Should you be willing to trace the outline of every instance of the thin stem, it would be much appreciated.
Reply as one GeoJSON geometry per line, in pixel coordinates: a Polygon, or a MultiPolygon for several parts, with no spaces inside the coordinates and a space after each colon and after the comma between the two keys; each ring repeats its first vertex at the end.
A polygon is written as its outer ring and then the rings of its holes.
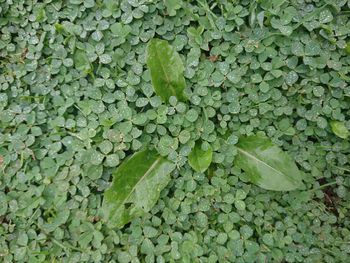
{"type": "Polygon", "coordinates": [[[85,252],[84,250],[73,246],[69,244],[66,244],[66,245],[53,238],[52,237],[52,242],[59,246],[65,250],[68,250],[68,248],[72,250],[74,250],[80,252],[85,252]]]}
{"type": "Polygon", "coordinates": [[[318,190],[320,190],[324,188],[332,185],[337,184],[337,183],[336,181],[332,181],[334,182],[327,183],[319,186],[319,187],[312,189],[311,189],[307,192],[314,192],[318,190]]]}
{"type": "Polygon", "coordinates": [[[325,4],[319,8],[315,10],[308,15],[307,15],[298,23],[293,27],[293,31],[300,27],[302,24],[316,15],[320,12],[327,6],[330,4],[328,3],[325,4]]]}
{"type": "Polygon", "coordinates": [[[335,181],[331,182],[324,184],[319,186],[321,187],[316,188],[316,191],[318,189],[322,189],[329,186],[336,184],[338,183],[335,181]]]}
{"type": "Polygon", "coordinates": [[[348,172],[350,173],[350,169],[338,166],[334,165],[331,165],[334,167],[343,171],[348,172]]]}

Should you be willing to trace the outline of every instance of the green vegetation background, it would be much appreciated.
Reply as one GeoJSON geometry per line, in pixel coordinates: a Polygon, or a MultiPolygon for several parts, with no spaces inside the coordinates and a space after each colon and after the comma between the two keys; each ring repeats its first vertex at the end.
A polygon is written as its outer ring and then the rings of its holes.
{"type": "Polygon", "coordinates": [[[285,262],[349,262],[350,247],[349,212],[350,145],[348,139],[350,124],[350,44],[350,2],[345,0],[330,1],[292,0],[227,1],[123,0],[12,1],[0,0],[0,262],[285,262]],[[178,168],[157,204],[149,213],[121,229],[109,229],[99,218],[103,192],[110,185],[112,172],[125,157],[149,145],[155,146],[159,153],[175,163],[178,168]],[[246,174],[232,164],[237,152],[235,145],[240,135],[265,134],[292,156],[306,177],[306,189],[283,193],[263,190],[249,182],[246,174]],[[167,40],[179,53],[185,66],[186,90],[189,100],[187,104],[171,99],[167,105],[154,94],[146,64],[145,45],[154,37],[167,40]],[[213,148],[213,163],[206,173],[194,172],[187,163],[187,156],[198,138],[206,142],[213,148]]]}

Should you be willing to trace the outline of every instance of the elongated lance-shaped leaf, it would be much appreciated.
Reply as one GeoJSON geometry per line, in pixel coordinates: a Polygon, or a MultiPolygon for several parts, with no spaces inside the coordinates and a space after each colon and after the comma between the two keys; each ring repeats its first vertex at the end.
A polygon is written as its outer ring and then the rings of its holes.
{"type": "Polygon", "coordinates": [[[251,181],[261,187],[268,190],[285,191],[294,190],[302,186],[302,175],[295,163],[289,155],[281,150],[278,146],[274,145],[269,138],[258,136],[251,136],[240,138],[237,145],[238,153],[235,160],[235,164],[243,170],[249,175],[251,181]]]}
{"type": "Polygon", "coordinates": [[[114,174],[113,182],[110,188],[105,191],[102,210],[105,221],[111,226],[121,227],[136,217],[140,216],[144,213],[150,211],[158,200],[161,190],[167,185],[170,180],[170,173],[175,168],[174,164],[162,157],[156,151],[144,150],[133,155],[119,166],[114,174]]]}
{"type": "Polygon", "coordinates": [[[184,69],[183,64],[179,55],[173,47],[169,45],[167,41],[158,39],[153,39],[148,43],[147,50],[147,64],[150,71],[151,78],[154,89],[157,95],[161,97],[164,102],[168,102],[169,98],[172,96],[176,96],[178,100],[183,101],[187,100],[183,92],[186,85],[185,80],[183,75],[184,69]]]}

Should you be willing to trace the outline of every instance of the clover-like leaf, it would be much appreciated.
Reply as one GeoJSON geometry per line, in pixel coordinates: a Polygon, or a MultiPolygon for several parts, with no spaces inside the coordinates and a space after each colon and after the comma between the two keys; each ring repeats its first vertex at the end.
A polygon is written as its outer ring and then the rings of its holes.
{"type": "Polygon", "coordinates": [[[206,150],[202,150],[201,145],[201,144],[197,142],[192,150],[189,155],[188,158],[189,165],[196,171],[199,172],[203,172],[207,170],[207,169],[210,165],[212,161],[212,157],[213,153],[212,148],[210,147],[206,150]]]}
{"type": "Polygon", "coordinates": [[[249,176],[251,181],[261,187],[268,190],[283,191],[288,191],[297,189],[302,186],[302,175],[295,163],[289,155],[281,150],[280,148],[272,143],[270,139],[260,136],[251,136],[240,138],[238,144],[237,143],[238,154],[235,160],[235,165],[245,171],[249,176]]]}
{"type": "Polygon", "coordinates": [[[180,9],[182,6],[182,1],[176,0],[164,0],[164,3],[167,8],[167,13],[168,11],[169,16],[175,16],[176,14],[176,10],[180,9]]]}
{"type": "Polygon", "coordinates": [[[82,50],[76,50],[74,56],[74,62],[76,69],[83,71],[88,71],[91,69],[91,65],[88,59],[86,52],[82,50]]]}
{"type": "Polygon", "coordinates": [[[179,55],[171,45],[169,45],[167,41],[158,39],[152,39],[149,43],[147,49],[147,64],[150,71],[152,83],[155,91],[157,95],[161,97],[163,101],[167,102],[171,96],[175,96],[182,101],[186,100],[186,96],[182,93],[186,85],[185,80],[183,75],[184,69],[183,64],[179,55]]]}
{"type": "Polygon", "coordinates": [[[158,200],[160,192],[170,181],[170,173],[175,168],[174,164],[160,156],[156,151],[145,150],[134,154],[129,159],[125,161],[119,166],[114,174],[113,182],[110,188],[106,190],[103,201],[102,212],[104,218],[108,225],[121,227],[136,217],[140,216],[144,213],[150,211],[158,200]]]}
{"type": "Polygon", "coordinates": [[[331,121],[330,124],[332,130],[334,134],[343,139],[347,139],[349,137],[350,133],[350,132],[346,127],[343,122],[337,121],[331,121]]]}

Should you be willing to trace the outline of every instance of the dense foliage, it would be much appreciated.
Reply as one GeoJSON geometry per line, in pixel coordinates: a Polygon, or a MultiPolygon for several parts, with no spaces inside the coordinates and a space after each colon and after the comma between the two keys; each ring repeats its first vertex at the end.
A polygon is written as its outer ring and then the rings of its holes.
{"type": "MultiPolygon", "coordinates": [[[[66,0],[22,1],[0,0],[0,262],[271,262],[347,262],[350,254],[350,146],[349,142],[350,118],[350,2],[346,0],[260,0],[256,1],[214,0],[183,1],[171,0],[66,0]],[[164,190],[153,194],[152,202],[144,205],[141,213],[121,229],[102,221],[103,194],[111,185],[113,173],[128,174],[123,164],[133,162],[134,158],[148,159],[152,172],[160,165],[168,165],[158,182],[164,190]],[[296,162],[291,167],[300,171],[304,184],[300,190],[285,192],[267,191],[252,183],[250,174],[256,168],[246,157],[266,158],[240,139],[267,136],[266,142],[276,154],[296,162]],[[177,56],[174,62],[183,73],[172,80],[164,79],[157,85],[151,72],[154,62],[146,55],[152,51],[152,42],[156,50],[164,49],[177,56]],[[181,91],[158,96],[157,86],[172,86],[173,82],[181,86],[181,91]],[[198,156],[204,156],[208,161],[202,163],[198,156]],[[141,158],[145,151],[152,151],[141,158]],[[167,41],[172,48],[164,46],[167,41]]],[[[137,198],[128,194],[123,202],[129,206],[129,200],[137,198]]],[[[148,171],[146,160],[141,170],[148,171]]],[[[164,65],[163,72],[173,72],[164,65]]]]}

